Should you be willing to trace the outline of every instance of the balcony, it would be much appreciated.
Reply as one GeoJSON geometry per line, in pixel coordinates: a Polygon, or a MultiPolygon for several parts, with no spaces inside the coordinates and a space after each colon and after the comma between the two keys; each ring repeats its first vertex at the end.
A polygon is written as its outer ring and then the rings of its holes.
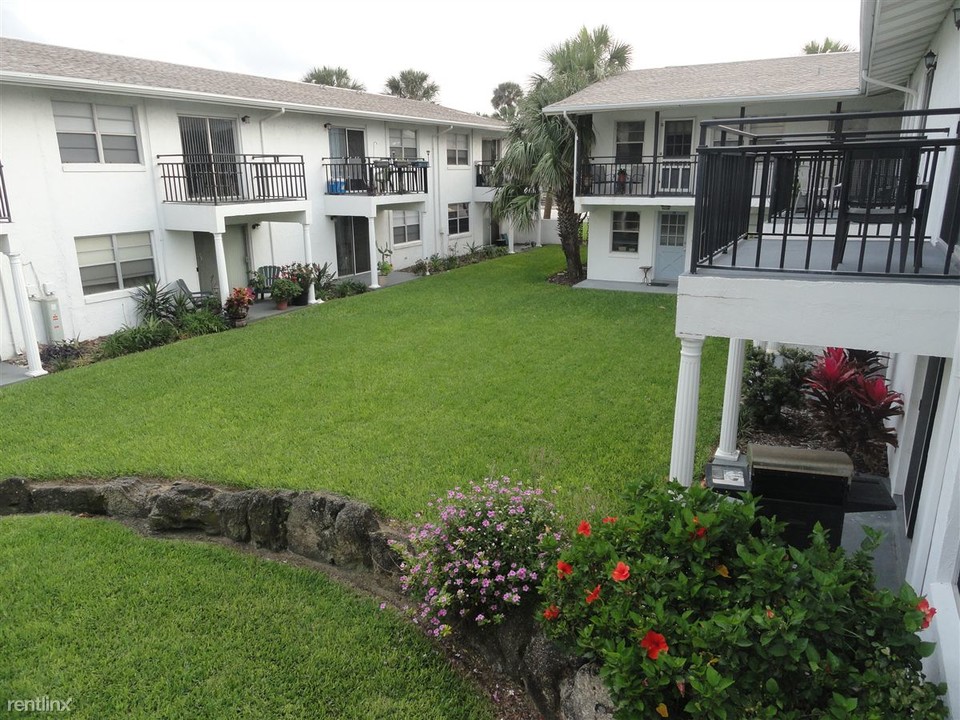
{"type": "MultiPolygon", "coordinates": [[[[957,240],[957,220],[947,216],[936,228],[928,225],[934,188],[946,187],[944,159],[946,149],[959,143],[955,129],[934,126],[938,115],[959,113],[957,109],[922,112],[896,112],[748,119],[752,132],[743,132],[740,119],[702,122],[699,151],[691,273],[744,272],[777,273],[956,282],[960,276],[960,263],[953,253],[957,240]],[[829,123],[830,130],[767,135],[755,131],[766,123],[801,123],[829,123]],[[844,123],[862,128],[899,122],[913,127],[904,129],[844,131],[844,123]],[[721,139],[729,133],[743,138],[743,144],[730,146],[721,139]],[[721,140],[715,147],[704,142],[711,129],[721,140]]],[[[956,181],[951,181],[943,208],[956,208],[960,200],[956,181]]]]}
{"type": "Polygon", "coordinates": [[[414,194],[424,194],[428,192],[427,180],[429,165],[427,161],[422,159],[358,158],[324,158],[324,165],[326,195],[369,196],[398,196],[414,194]]]}
{"type": "Polygon", "coordinates": [[[158,155],[157,159],[164,193],[164,202],[197,205],[224,205],[306,200],[306,185],[303,157],[298,155],[256,155],[205,154],[201,155],[158,155]]]}
{"type": "Polygon", "coordinates": [[[2,164],[0,164],[0,222],[11,222],[11,217],[5,182],[2,164]]]}
{"type": "Polygon", "coordinates": [[[637,197],[662,198],[693,197],[694,193],[697,160],[693,159],[671,159],[660,156],[636,158],[630,161],[618,160],[614,156],[604,157],[590,157],[577,169],[577,195],[581,197],[637,197]]]}

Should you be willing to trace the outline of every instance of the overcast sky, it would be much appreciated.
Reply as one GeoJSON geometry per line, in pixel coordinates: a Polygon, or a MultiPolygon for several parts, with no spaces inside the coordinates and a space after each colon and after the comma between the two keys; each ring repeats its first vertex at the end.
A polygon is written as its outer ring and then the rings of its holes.
{"type": "Polygon", "coordinates": [[[609,25],[614,37],[633,46],[632,69],[797,55],[807,41],[828,36],[859,47],[859,0],[487,0],[476,2],[407,0],[0,0],[0,35],[46,43],[298,81],[312,66],[342,65],[371,92],[382,92],[386,78],[410,67],[427,72],[440,87],[439,104],[470,112],[491,112],[490,95],[498,83],[511,80],[525,86],[530,75],[544,70],[542,55],[547,48],[576,33],[581,26],[609,25]]]}

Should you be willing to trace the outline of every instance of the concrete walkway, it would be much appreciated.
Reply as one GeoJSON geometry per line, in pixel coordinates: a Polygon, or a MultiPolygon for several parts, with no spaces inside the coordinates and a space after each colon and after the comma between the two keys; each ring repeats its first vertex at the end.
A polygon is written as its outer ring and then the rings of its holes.
{"type": "Polygon", "coordinates": [[[31,377],[27,375],[28,367],[6,362],[0,362],[0,386],[7,385],[31,379],[31,377]]]}
{"type": "Polygon", "coordinates": [[[677,294],[677,282],[667,283],[647,284],[640,282],[608,281],[587,279],[573,286],[574,289],[589,289],[628,292],[643,293],[677,294]]]}

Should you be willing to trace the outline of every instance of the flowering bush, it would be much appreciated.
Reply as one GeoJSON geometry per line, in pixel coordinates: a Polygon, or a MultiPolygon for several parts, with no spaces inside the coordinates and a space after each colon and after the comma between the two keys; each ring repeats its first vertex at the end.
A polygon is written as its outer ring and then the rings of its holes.
{"type": "Polygon", "coordinates": [[[278,302],[287,302],[300,295],[302,291],[302,287],[294,281],[279,276],[273,283],[271,289],[271,298],[278,302]]]}
{"type": "Polygon", "coordinates": [[[828,347],[817,359],[806,381],[805,387],[812,412],[824,436],[856,461],[872,451],[883,448],[886,443],[897,447],[896,431],[884,425],[887,418],[903,415],[902,394],[890,390],[884,377],[879,374],[883,368],[875,354],[828,347]]]}
{"type": "Polygon", "coordinates": [[[551,503],[543,497],[543,490],[503,479],[489,479],[466,490],[456,487],[430,505],[438,515],[437,522],[427,522],[412,529],[409,538],[412,549],[398,547],[403,557],[401,582],[402,590],[416,598],[415,620],[435,636],[446,635],[457,621],[479,625],[502,622],[506,614],[536,592],[544,569],[544,556],[539,547],[541,538],[560,521],[551,503]]]}
{"type": "Polygon", "coordinates": [[[541,621],[549,634],[601,663],[601,672],[623,718],[657,717],[712,719],[773,718],[780,720],[847,718],[938,720],[946,715],[940,688],[924,683],[920,660],[933,650],[914,633],[931,622],[934,611],[906,585],[898,596],[876,589],[869,552],[876,547],[875,533],[853,557],[829,549],[822,531],[816,530],[810,549],[789,548],[779,538],[780,523],[757,516],[754,500],[736,501],[703,488],[661,483],[642,488],[631,515],[596,522],[584,521],[568,546],[558,546],[542,588],[541,621]]]}
{"type": "Polygon", "coordinates": [[[231,293],[226,299],[223,306],[224,310],[228,317],[236,318],[245,317],[247,310],[254,301],[254,292],[248,287],[238,287],[232,289],[231,293]]]}

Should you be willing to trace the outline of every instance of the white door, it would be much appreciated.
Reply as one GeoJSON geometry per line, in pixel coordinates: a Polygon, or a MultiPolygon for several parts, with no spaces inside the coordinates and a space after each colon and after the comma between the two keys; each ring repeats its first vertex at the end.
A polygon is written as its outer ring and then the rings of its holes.
{"type": "Polygon", "coordinates": [[[684,271],[685,243],[687,230],[688,214],[684,212],[674,212],[662,211],[659,216],[657,245],[654,272],[654,278],[659,281],[669,282],[676,281],[679,275],[684,271]]]}

